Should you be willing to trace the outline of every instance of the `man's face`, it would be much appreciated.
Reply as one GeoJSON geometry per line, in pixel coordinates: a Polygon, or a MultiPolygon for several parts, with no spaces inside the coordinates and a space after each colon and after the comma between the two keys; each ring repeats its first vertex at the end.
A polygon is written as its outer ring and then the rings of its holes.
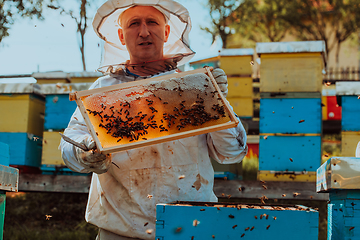
{"type": "Polygon", "coordinates": [[[166,24],[164,15],[156,9],[150,6],[135,6],[125,11],[121,17],[121,24],[122,28],[118,32],[121,43],[126,46],[130,55],[130,64],[145,62],[146,61],[159,60],[163,58],[163,44],[167,41],[170,31],[170,27],[166,24]]]}

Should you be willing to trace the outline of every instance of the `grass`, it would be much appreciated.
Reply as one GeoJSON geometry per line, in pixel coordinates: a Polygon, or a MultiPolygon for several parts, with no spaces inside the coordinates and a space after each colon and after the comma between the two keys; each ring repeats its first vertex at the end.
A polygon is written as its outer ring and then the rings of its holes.
{"type": "Polygon", "coordinates": [[[66,193],[21,193],[14,195],[7,195],[6,204],[4,228],[4,240],[76,240],[80,239],[85,240],[95,240],[98,228],[86,222],[84,218],[87,199],[88,194],[66,193]]]}

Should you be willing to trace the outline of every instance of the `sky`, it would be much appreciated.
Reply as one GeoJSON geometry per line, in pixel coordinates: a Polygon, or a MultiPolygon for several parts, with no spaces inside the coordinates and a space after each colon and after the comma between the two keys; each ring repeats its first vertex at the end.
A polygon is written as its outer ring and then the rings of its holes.
{"type": "MultiPolygon", "coordinates": [[[[66,15],[61,15],[56,11],[49,9],[44,10],[45,21],[25,19],[20,19],[16,21],[9,31],[10,36],[3,39],[0,45],[0,75],[9,75],[30,74],[34,72],[61,71],[68,72],[78,72],[82,71],[82,66],[81,57],[78,45],[78,37],[76,31],[75,21],[66,15]]],[[[190,46],[196,53],[194,60],[216,55],[217,51],[221,48],[221,44],[211,44],[211,35],[201,30],[199,26],[208,26],[210,19],[208,15],[208,10],[202,5],[203,0],[180,0],[178,1],[188,9],[192,20],[192,30],[190,34],[190,46]]],[[[96,71],[100,63],[100,40],[92,29],[91,20],[86,34],[86,59],[87,71],[91,72],[96,71]]],[[[104,1],[99,0],[99,6],[104,1]]]]}

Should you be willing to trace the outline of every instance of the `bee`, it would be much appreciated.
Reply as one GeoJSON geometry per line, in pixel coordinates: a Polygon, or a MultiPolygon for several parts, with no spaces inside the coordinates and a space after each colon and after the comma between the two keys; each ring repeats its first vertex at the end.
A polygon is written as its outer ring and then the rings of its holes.
{"type": "Polygon", "coordinates": [[[34,142],[35,141],[39,140],[39,137],[33,137],[34,142]]]}
{"type": "Polygon", "coordinates": [[[245,236],[245,234],[244,232],[241,236],[241,238],[245,236]]]}
{"type": "Polygon", "coordinates": [[[226,176],[222,179],[227,180],[227,177],[226,176]]]}
{"type": "Polygon", "coordinates": [[[230,193],[227,197],[230,199],[231,198],[231,194],[230,193]]]}
{"type": "Polygon", "coordinates": [[[269,224],[266,228],[268,230],[270,226],[269,224]]]}
{"type": "Polygon", "coordinates": [[[305,121],[305,119],[304,121],[303,119],[298,122],[301,123],[305,121]]]}
{"type": "Polygon", "coordinates": [[[275,216],[272,218],[275,220],[278,218],[275,216]]]}
{"type": "Polygon", "coordinates": [[[177,178],[180,179],[184,179],[185,177],[185,175],[181,175],[177,178]]]}
{"type": "Polygon", "coordinates": [[[200,211],[205,211],[205,209],[200,209],[200,211]]]}
{"type": "Polygon", "coordinates": [[[292,162],[293,162],[293,159],[291,158],[288,159],[292,162]]]}
{"type": "Polygon", "coordinates": [[[151,200],[153,196],[153,195],[148,194],[147,197],[148,198],[151,200]]]}
{"type": "Polygon", "coordinates": [[[266,215],[265,218],[268,219],[269,215],[265,214],[263,215],[266,215]]]}
{"type": "Polygon", "coordinates": [[[268,137],[269,136],[264,136],[263,138],[265,141],[268,137]]]}
{"type": "Polygon", "coordinates": [[[260,183],[265,184],[266,182],[262,180],[260,180],[260,183]]]}
{"type": "Polygon", "coordinates": [[[354,227],[350,227],[349,230],[350,231],[354,229],[354,227]]]}
{"type": "Polygon", "coordinates": [[[222,193],[221,196],[224,197],[225,197],[225,193],[222,193]]]}
{"type": "Polygon", "coordinates": [[[285,197],[286,195],[287,194],[282,194],[282,197],[285,197]]]}
{"type": "Polygon", "coordinates": [[[327,87],[331,85],[331,82],[326,82],[323,84],[327,87]]]}
{"type": "Polygon", "coordinates": [[[148,225],[148,223],[147,221],[144,225],[144,227],[148,225]]]}
{"type": "Polygon", "coordinates": [[[234,218],[234,216],[230,214],[230,215],[227,216],[232,219],[234,218]]]}
{"type": "Polygon", "coordinates": [[[192,240],[194,239],[194,236],[192,236],[191,239],[192,240]]]}
{"type": "Polygon", "coordinates": [[[152,229],[147,229],[146,232],[148,234],[152,234],[154,230],[152,229]]]}
{"type": "Polygon", "coordinates": [[[212,238],[215,238],[215,235],[212,235],[212,238]]]}
{"type": "Polygon", "coordinates": [[[199,221],[195,219],[193,222],[193,226],[196,227],[200,222],[199,221]]]}
{"type": "Polygon", "coordinates": [[[267,187],[268,186],[263,185],[262,186],[266,191],[267,187]]]}
{"type": "Polygon", "coordinates": [[[219,206],[218,208],[217,206],[217,210],[220,210],[219,206]]]}
{"type": "Polygon", "coordinates": [[[253,227],[255,226],[251,227],[250,231],[251,231],[255,228],[253,227]]]}
{"type": "Polygon", "coordinates": [[[248,227],[244,229],[246,230],[244,231],[248,231],[250,228],[250,227],[248,227]]]}
{"type": "Polygon", "coordinates": [[[263,215],[260,215],[260,219],[264,218],[263,217],[263,215]]]}
{"type": "Polygon", "coordinates": [[[256,216],[253,217],[256,219],[258,219],[258,217],[256,216]]]}
{"type": "Polygon", "coordinates": [[[236,225],[232,226],[232,228],[234,229],[238,226],[236,225]]]}
{"type": "Polygon", "coordinates": [[[177,233],[181,232],[182,228],[180,227],[179,227],[174,231],[177,233]]]}
{"type": "Polygon", "coordinates": [[[241,209],[241,205],[237,205],[237,209],[240,210],[241,209]]]}
{"type": "Polygon", "coordinates": [[[238,189],[241,193],[242,189],[240,186],[238,189]]]}
{"type": "Polygon", "coordinates": [[[328,154],[324,154],[324,157],[329,157],[329,155],[328,154]]]}
{"type": "Polygon", "coordinates": [[[294,192],[293,195],[295,197],[301,194],[302,193],[294,192]]]}
{"type": "Polygon", "coordinates": [[[51,215],[45,215],[46,219],[47,220],[51,220],[49,219],[53,216],[51,215]]]}

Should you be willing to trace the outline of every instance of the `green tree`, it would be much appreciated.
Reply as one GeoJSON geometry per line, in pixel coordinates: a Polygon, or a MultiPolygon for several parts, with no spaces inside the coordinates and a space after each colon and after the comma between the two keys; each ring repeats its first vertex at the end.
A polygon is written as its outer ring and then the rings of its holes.
{"type": "Polygon", "coordinates": [[[285,18],[288,23],[290,23],[293,29],[292,34],[303,40],[323,40],[325,43],[326,52],[328,53],[335,49],[336,57],[336,62],[339,63],[339,52],[342,43],[355,33],[359,32],[360,24],[360,4],[359,0],[294,0],[289,2],[289,7],[297,10],[294,14],[288,13],[285,18]]]}
{"type": "MultiPolygon", "coordinates": [[[[29,1],[25,0],[1,0],[0,3],[0,43],[5,37],[9,36],[9,30],[14,23],[18,18],[22,18],[26,17],[31,18],[35,17],[42,20],[43,18],[42,13],[44,0],[33,0],[29,1]]],[[[53,0],[49,0],[50,2],[53,0]]]]}
{"type": "Polygon", "coordinates": [[[227,48],[227,43],[228,37],[234,33],[234,29],[231,26],[235,20],[234,15],[234,10],[238,8],[242,1],[236,0],[207,0],[205,5],[209,10],[209,14],[211,21],[211,26],[207,27],[201,26],[200,28],[205,31],[212,35],[212,42],[214,42],[217,36],[221,37],[223,44],[223,48],[227,48]]]}

